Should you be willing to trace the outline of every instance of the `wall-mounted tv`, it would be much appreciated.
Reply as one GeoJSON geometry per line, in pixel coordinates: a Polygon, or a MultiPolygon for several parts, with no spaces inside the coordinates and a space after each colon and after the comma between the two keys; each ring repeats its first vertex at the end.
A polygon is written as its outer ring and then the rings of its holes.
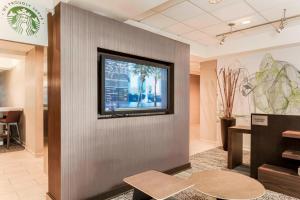
{"type": "Polygon", "coordinates": [[[98,53],[98,113],[101,115],[111,115],[128,116],[136,114],[168,114],[173,113],[173,70],[174,64],[166,62],[141,57],[99,48],[98,53]]]}

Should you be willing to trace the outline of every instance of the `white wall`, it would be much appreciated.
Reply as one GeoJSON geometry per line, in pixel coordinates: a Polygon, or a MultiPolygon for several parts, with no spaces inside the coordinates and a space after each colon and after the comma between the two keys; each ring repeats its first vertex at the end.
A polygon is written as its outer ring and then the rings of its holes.
{"type": "MultiPolygon", "coordinates": [[[[295,45],[293,46],[288,46],[263,50],[246,53],[231,55],[218,58],[218,67],[225,67],[233,65],[235,63],[239,62],[243,68],[246,68],[249,74],[255,73],[259,68],[261,62],[266,53],[270,53],[276,61],[277,60],[286,61],[293,65],[300,70],[300,45],[295,45]]],[[[248,98],[244,97],[238,92],[236,99],[234,110],[234,114],[238,115],[242,115],[244,117],[237,117],[237,124],[241,124],[250,125],[250,112],[258,112],[258,110],[254,110],[254,107],[251,102],[252,102],[251,97],[248,98]]],[[[250,143],[249,137],[244,137],[244,148],[250,148],[250,143]]],[[[218,127],[219,130],[219,124],[218,127]]]]}

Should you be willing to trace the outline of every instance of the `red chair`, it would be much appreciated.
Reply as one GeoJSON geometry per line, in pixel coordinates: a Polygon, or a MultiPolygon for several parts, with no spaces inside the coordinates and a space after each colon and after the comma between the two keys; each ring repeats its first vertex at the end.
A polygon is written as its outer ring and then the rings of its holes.
{"type": "Polygon", "coordinates": [[[18,122],[19,124],[20,117],[22,113],[22,111],[10,111],[5,114],[4,118],[1,118],[0,120],[0,124],[3,124],[7,127],[4,130],[4,134],[1,135],[2,138],[5,137],[7,138],[7,148],[9,148],[11,132],[10,129],[11,126],[16,126],[19,143],[21,141],[19,129],[18,122]]]}

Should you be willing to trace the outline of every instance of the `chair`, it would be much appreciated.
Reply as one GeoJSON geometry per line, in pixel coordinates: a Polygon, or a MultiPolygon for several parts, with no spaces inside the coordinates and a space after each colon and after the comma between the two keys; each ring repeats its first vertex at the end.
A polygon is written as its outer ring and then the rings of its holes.
{"type": "Polygon", "coordinates": [[[7,139],[7,148],[9,148],[10,141],[10,137],[11,133],[10,128],[12,126],[16,126],[18,139],[19,140],[18,142],[22,141],[21,140],[20,136],[19,127],[18,125],[19,121],[22,111],[8,111],[5,117],[0,119],[0,123],[3,124],[5,124],[6,128],[4,130],[4,134],[1,135],[1,137],[6,137],[7,139]]]}

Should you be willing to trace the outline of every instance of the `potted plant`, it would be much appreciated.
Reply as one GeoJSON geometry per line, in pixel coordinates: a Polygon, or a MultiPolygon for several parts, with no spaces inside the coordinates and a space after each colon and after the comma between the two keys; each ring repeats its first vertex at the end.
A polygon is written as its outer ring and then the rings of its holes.
{"type": "Polygon", "coordinates": [[[236,119],[234,118],[232,113],[234,104],[235,96],[236,91],[241,69],[220,68],[218,72],[217,73],[217,79],[221,101],[222,103],[223,114],[220,118],[221,129],[221,133],[223,149],[226,151],[228,150],[228,127],[232,126],[236,124],[236,119]]]}

